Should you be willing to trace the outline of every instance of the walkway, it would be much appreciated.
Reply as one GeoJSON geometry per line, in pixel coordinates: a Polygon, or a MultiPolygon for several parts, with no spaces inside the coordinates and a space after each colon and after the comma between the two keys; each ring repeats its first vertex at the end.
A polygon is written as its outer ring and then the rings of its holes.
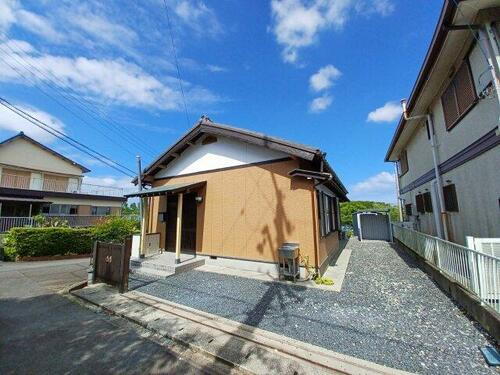
{"type": "Polygon", "coordinates": [[[68,373],[95,374],[110,374],[179,373],[183,374],[218,373],[229,373],[226,365],[214,363],[212,359],[208,359],[165,340],[152,341],[150,332],[144,332],[131,323],[119,318],[114,318],[102,313],[92,311],[55,292],[78,281],[86,280],[89,259],[41,262],[11,263],[0,263],[0,374],[64,374],[68,373]]]}
{"type": "Polygon", "coordinates": [[[447,373],[488,374],[497,372],[485,364],[477,347],[489,344],[480,328],[468,319],[415,264],[406,254],[385,242],[362,242],[351,240],[346,247],[353,251],[341,291],[337,293],[291,285],[194,270],[162,280],[136,280],[134,284],[138,291],[263,329],[281,334],[335,351],[392,367],[420,373],[447,373]]]}

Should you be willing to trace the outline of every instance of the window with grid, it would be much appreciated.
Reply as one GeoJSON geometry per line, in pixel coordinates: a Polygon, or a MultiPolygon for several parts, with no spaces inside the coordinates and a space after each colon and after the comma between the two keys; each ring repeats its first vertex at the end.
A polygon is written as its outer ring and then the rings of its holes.
{"type": "Polygon", "coordinates": [[[458,212],[459,210],[457,196],[455,187],[454,183],[443,187],[443,191],[445,207],[446,211],[453,212],[458,212]]]}
{"type": "Polygon", "coordinates": [[[445,120],[447,130],[451,129],[470,108],[474,105],[477,100],[476,92],[469,64],[466,58],[455,74],[449,85],[441,97],[445,120]]]}
{"type": "Polygon", "coordinates": [[[330,196],[318,190],[319,219],[321,236],[326,236],[337,229],[338,223],[339,222],[337,205],[336,198],[330,196]]]}

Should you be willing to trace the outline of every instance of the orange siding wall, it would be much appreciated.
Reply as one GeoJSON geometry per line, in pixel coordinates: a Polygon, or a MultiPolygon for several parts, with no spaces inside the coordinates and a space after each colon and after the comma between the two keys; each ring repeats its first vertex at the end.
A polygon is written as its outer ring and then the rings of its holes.
{"type": "MultiPolygon", "coordinates": [[[[284,242],[300,242],[301,254],[309,256],[312,264],[315,259],[315,224],[313,206],[313,182],[305,179],[288,177],[288,171],[298,167],[298,161],[288,160],[187,176],[183,176],[155,181],[154,186],[192,182],[207,181],[206,186],[197,193],[203,197],[203,202],[198,205],[197,252],[207,254],[256,260],[277,261],[277,249],[284,242]]],[[[152,205],[151,216],[155,222],[154,231],[164,233],[165,223],[157,223],[158,205],[152,205]]],[[[164,247],[165,239],[163,234],[160,245],[164,247]]]]}

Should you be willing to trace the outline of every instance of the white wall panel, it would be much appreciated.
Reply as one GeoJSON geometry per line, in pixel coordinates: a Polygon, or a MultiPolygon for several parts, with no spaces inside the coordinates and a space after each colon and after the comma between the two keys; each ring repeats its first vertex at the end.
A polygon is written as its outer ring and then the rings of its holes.
{"type": "Polygon", "coordinates": [[[199,141],[193,146],[184,151],[178,158],[169,163],[167,167],[156,174],[154,178],[177,176],[223,168],[232,167],[283,158],[290,155],[281,152],[268,149],[264,147],[253,145],[223,137],[218,137],[217,142],[204,145],[199,141]]]}

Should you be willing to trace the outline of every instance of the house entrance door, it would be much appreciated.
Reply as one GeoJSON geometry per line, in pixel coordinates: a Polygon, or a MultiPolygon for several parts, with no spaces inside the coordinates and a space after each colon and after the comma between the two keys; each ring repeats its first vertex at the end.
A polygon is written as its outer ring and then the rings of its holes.
{"type": "MultiPolygon", "coordinates": [[[[181,232],[181,252],[186,253],[195,253],[196,249],[196,232],[197,214],[196,193],[188,193],[183,195],[183,202],[181,232]]],[[[166,242],[165,247],[166,251],[175,252],[176,237],[177,219],[178,195],[169,195],[167,199],[166,238],[166,242]]]]}

